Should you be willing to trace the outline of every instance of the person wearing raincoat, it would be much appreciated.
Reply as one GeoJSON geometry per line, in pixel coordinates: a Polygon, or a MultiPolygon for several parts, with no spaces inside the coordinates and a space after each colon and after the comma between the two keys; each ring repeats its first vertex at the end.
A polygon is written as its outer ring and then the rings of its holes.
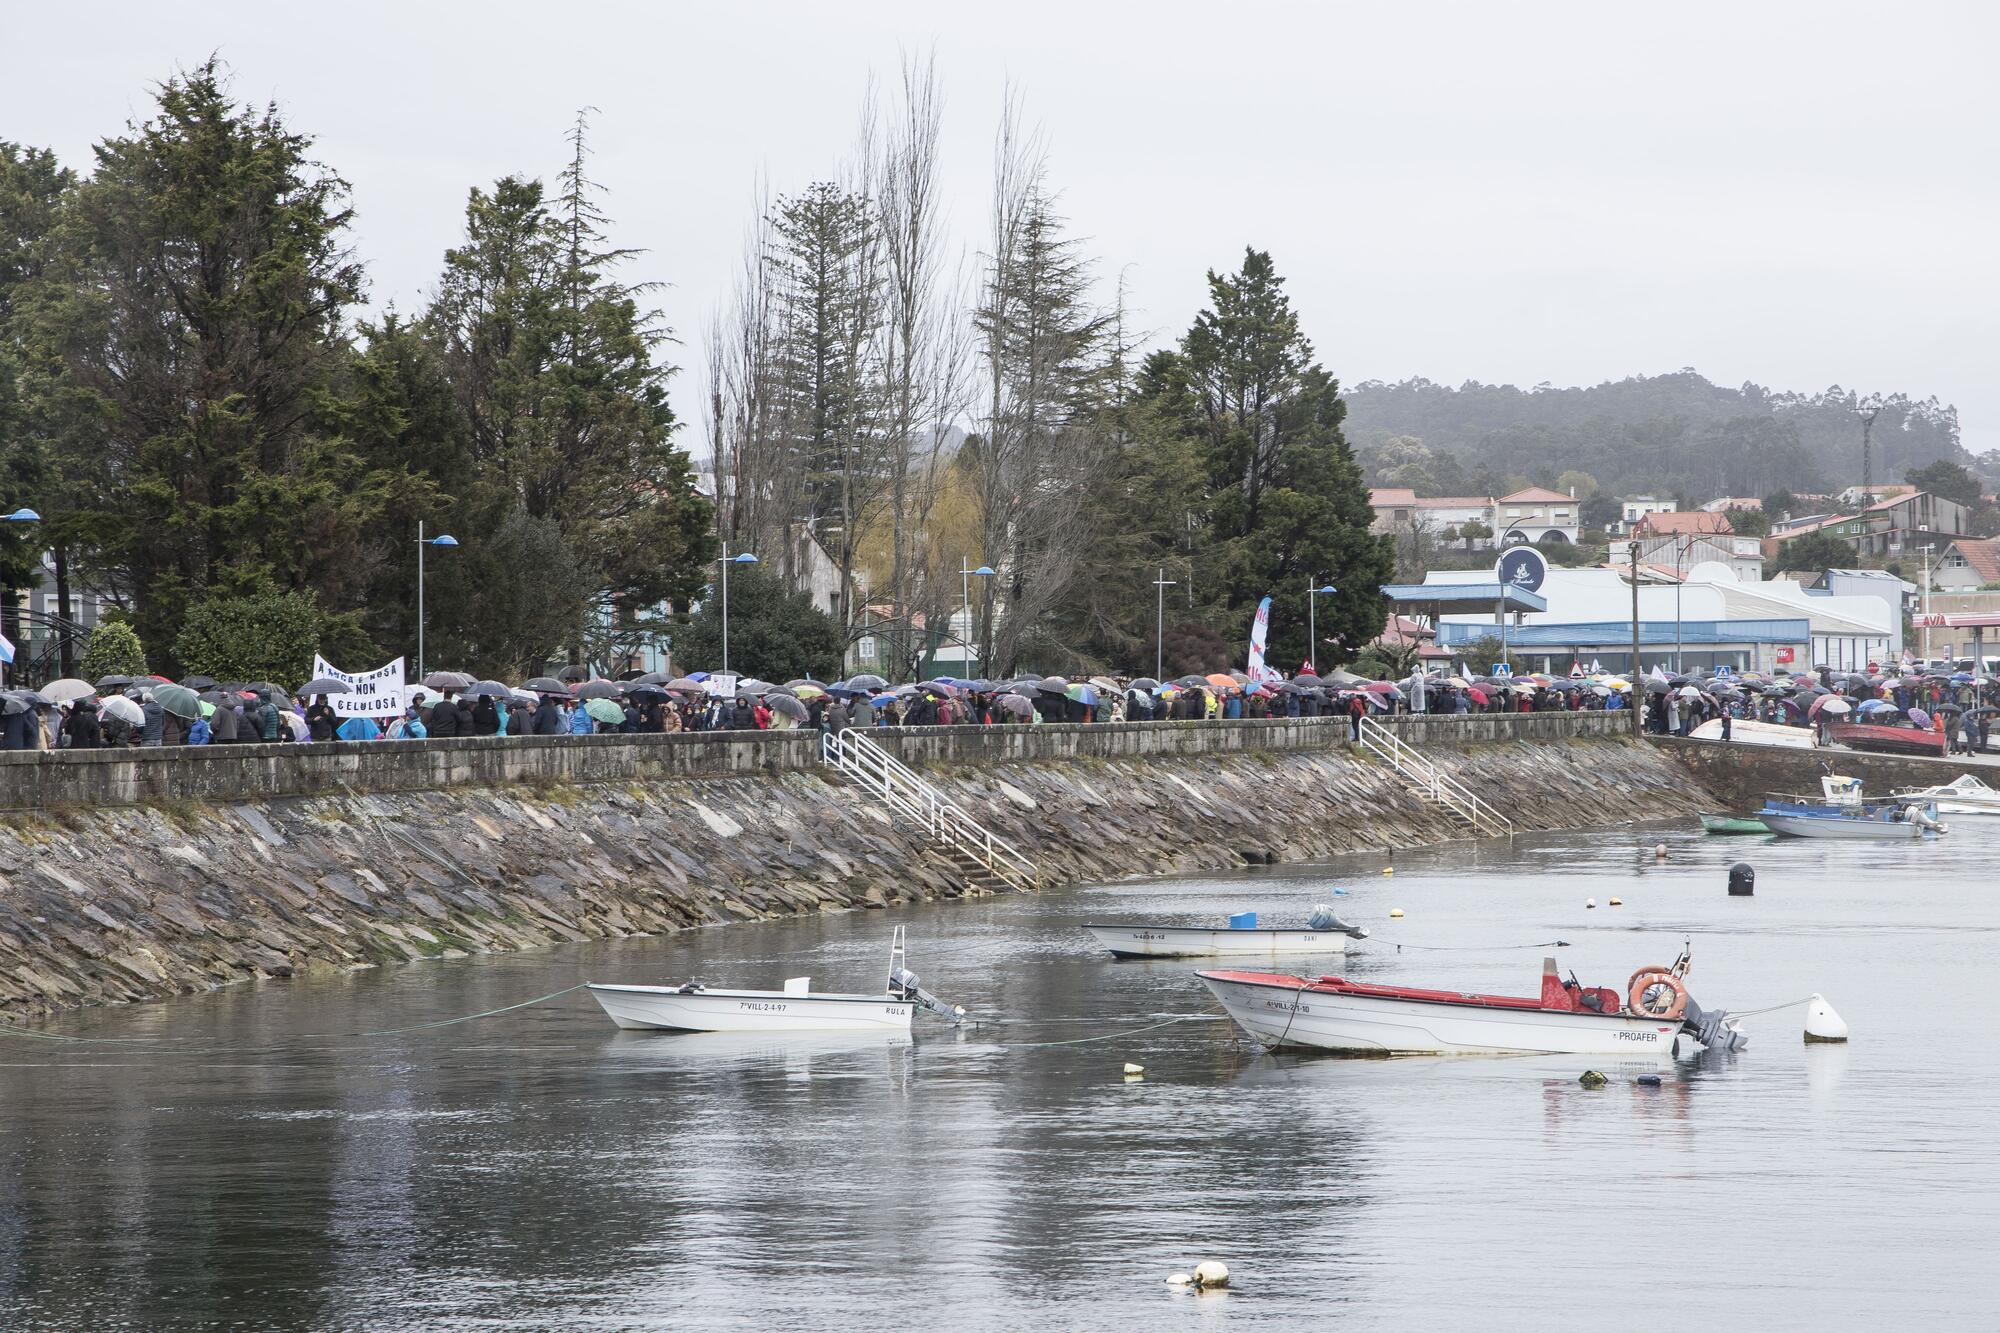
{"type": "Polygon", "coordinates": [[[362,716],[352,716],[343,720],[335,732],[339,740],[346,741],[372,741],[381,738],[380,728],[373,718],[362,716]]]}
{"type": "Polygon", "coordinates": [[[571,735],[593,735],[597,727],[594,721],[580,702],[570,713],[568,729],[571,735]]]}
{"type": "Polygon", "coordinates": [[[305,712],[309,740],[317,742],[336,740],[340,721],[326,696],[316,696],[305,712]]]}
{"type": "Polygon", "coordinates": [[[166,714],[164,708],[148,693],[142,703],[143,720],[141,725],[140,746],[145,747],[160,747],[163,743],[166,714]]]}
{"type": "Polygon", "coordinates": [[[91,749],[100,748],[104,745],[99,719],[98,706],[94,700],[87,698],[74,703],[61,728],[67,748],[76,749],[91,749]]]}
{"type": "Polygon", "coordinates": [[[423,721],[420,708],[413,702],[406,709],[404,715],[391,725],[388,735],[388,739],[402,739],[419,740],[428,738],[428,731],[423,721]]]}

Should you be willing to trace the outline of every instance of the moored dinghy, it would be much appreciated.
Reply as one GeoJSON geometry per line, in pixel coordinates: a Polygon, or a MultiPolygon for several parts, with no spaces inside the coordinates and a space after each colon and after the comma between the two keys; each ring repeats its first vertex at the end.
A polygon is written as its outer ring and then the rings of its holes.
{"type": "Polygon", "coordinates": [[[1148,923],[1085,923],[1083,928],[1116,959],[1226,958],[1272,957],[1288,954],[1344,954],[1348,938],[1367,938],[1367,929],[1340,922],[1327,904],[1317,904],[1305,928],[1258,928],[1255,912],[1233,915],[1227,927],[1161,925],[1148,923]]]}
{"type": "Polygon", "coordinates": [[[904,926],[895,927],[885,993],[878,995],[813,992],[807,977],[789,979],[781,991],[714,988],[694,981],[678,987],[589,983],[588,990],[621,1029],[696,1032],[856,1032],[909,1028],[916,1008],[923,1007],[957,1022],[965,1010],[946,1004],[919,987],[917,977],[904,966],[905,944],[904,926]]]}
{"type": "Polygon", "coordinates": [[[1235,971],[1204,971],[1197,974],[1246,1033],[1268,1048],[1294,1047],[1361,1055],[1438,1054],[1577,1054],[1661,1059],[1690,1056],[1709,1046],[1739,1050],[1748,1041],[1724,1011],[1704,1011],[1692,1000],[1683,981],[1690,958],[1686,950],[1672,967],[1644,967],[1632,976],[1626,997],[1607,987],[1587,988],[1559,977],[1554,958],[1545,959],[1539,997],[1501,996],[1354,982],[1329,976],[1313,980],[1277,974],[1235,971]]]}

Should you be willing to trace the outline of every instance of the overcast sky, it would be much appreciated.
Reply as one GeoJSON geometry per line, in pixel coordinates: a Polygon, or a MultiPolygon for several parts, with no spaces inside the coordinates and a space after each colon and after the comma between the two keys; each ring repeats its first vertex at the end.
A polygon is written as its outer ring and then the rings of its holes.
{"type": "Polygon", "coordinates": [[[231,64],[241,99],[275,99],[354,187],[355,247],[370,267],[373,301],[417,307],[459,230],[466,189],[507,173],[554,175],[575,109],[596,106],[597,166],[621,242],[649,248],[634,275],[669,282],[663,308],[684,337],[678,405],[697,422],[700,335],[737,265],[759,173],[781,192],[828,173],[849,148],[868,76],[893,76],[902,51],[935,49],[948,94],[946,143],[953,216],[970,248],[984,216],[994,121],[1009,79],[1047,134],[1066,212],[1100,257],[1107,285],[1122,268],[1144,325],[1171,336],[1202,304],[1204,269],[1234,266],[1246,242],[1272,251],[1324,362],[1339,378],[1579,384],[1693,366],[1716,381],[1812,391],[1835,383],[1956,403],[1971,449],[1999,449],[2000,123],[1990,92],[2000,22],[1992,5],[1499,5],[1005,4],[529,5],[10,5],[0,12],[0,136],[51,147],[83,167],[91,144],[147,110],[150,85],[216,51],[231,64]]]}

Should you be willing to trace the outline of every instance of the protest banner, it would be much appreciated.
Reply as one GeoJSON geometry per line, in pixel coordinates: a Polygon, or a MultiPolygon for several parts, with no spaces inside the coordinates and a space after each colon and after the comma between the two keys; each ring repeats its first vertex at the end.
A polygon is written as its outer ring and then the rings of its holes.
{"type": "Polygon", "coordinates": [[[336,713],[344,717],[358,716],[390,720],[400,715],[405,707],[404,684],[405,660],[400,657],[372,671],[358,674],[339,670],[316,653],[314,663],[314,676],[340,680],[350,685],[352,692],[331,696],[331,703],[336,713]]]}

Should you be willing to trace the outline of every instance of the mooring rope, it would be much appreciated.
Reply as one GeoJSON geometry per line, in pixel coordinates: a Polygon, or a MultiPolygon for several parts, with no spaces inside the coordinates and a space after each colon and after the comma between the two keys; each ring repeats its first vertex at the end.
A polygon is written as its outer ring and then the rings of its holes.
{"type": "Polygon", "coordinates": [[[1010,1049],[1057,1047],[1113,1040],[1137,1035],[1182,1023],[1197,1021],[1228,1021],[1227,1016],[1218,1014],[1201,1014],[1180,1016],[1139,1028],[1118,1032],[1058,1041],[1030,1042],[1004,1042],[1005,1046],[1010,1049]]]}
{"type": "Polygon", "coordinates": [[[1398,952],[1406,948],[1429,951],[1507,951],[1569,947],[1569,942],[1561,939],[1523,944],[1492,945],[1441,946],[1402,942],[1382,937],[1379,942],[1393,945],[1398,952]]]}
{"type": "Polygon", "coordinates": [[[1811,1003],[1813,997],[1809,996],[1799,999],[1746,1011],[1729,1011],[1729,1018],[1745,1018],[1811,1003]]]}

